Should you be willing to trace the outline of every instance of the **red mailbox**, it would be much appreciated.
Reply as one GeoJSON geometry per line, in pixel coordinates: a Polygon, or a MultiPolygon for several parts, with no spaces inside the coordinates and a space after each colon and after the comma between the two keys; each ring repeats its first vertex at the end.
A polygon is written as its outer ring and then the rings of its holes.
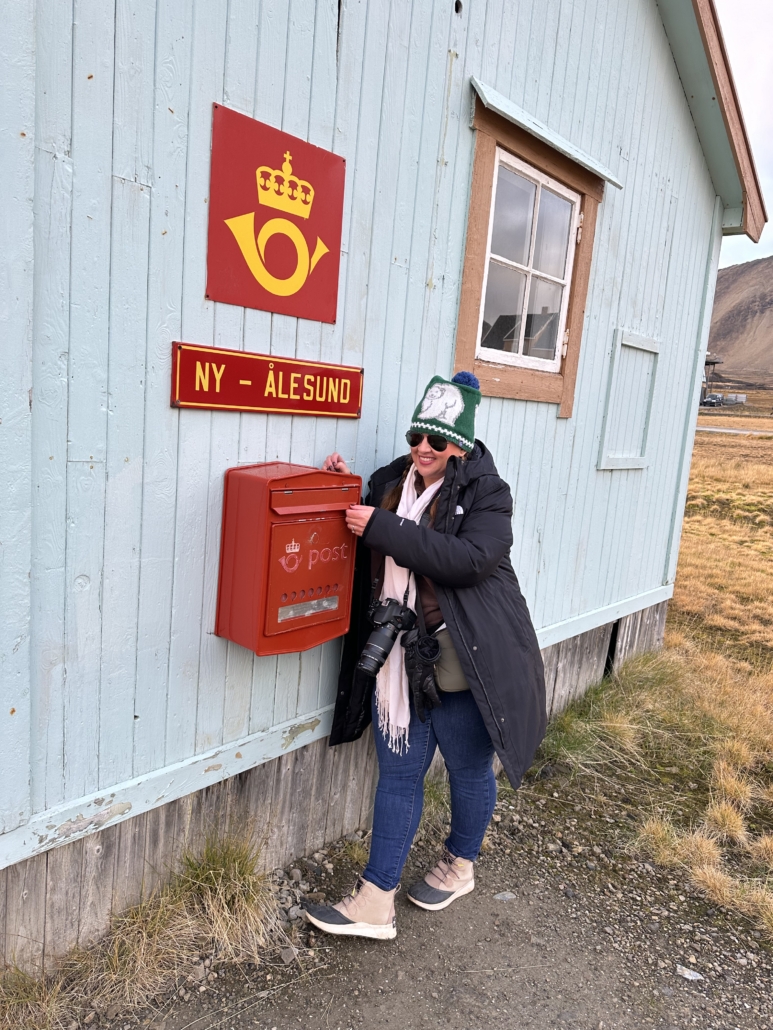
{"type": "Polygon", "coordinates": [[[346,633],[349,626],[356,537],[346,527],[345,512],[350,504],[360,502],[361,480],[358,476],[326,472],[310,467],[278,462],[231,468],[225,472],[224,501],[216,624],[215,633],[263,655],[303,651],[346,633]]]}

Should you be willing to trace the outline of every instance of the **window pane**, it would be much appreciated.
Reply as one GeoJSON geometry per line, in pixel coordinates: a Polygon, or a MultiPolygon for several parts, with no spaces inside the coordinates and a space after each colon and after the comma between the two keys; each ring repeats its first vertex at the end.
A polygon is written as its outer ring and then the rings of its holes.
{"type": "Polygon", "coordinates": [[[572,208],[572,203],[542,187],[540,200],[533,267],[558,278],[563,278],[566,262],[568,237],[572,208]]]}
{"type": "Polygon", "coordinates": [[[523,348],[523,354],[533,357],[551,360],[556,356],[558,326],[563,287],[533,277],[531,282],[523,348]]]}
{"type": "Polygon", "coordinates": [[[528,260],[536,185],[500,164],[498,175],[491,243],[491,252],[523,265],[527,264],[528,260]]]}
{"type": "Polygon", "coordinates": [[[489,264],[481,339],[481,346],[499,350],[517,352],[523,308],[526,275],[492,260],[489,264]]]}

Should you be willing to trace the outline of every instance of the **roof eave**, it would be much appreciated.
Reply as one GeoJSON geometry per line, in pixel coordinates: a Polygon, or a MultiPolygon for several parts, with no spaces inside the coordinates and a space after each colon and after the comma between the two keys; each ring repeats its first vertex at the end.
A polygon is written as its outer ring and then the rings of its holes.
{"type": "Polygon", "coordinates": [[[664,25],[713,182],[724,206],[723,233],[727,235],[744,233],[757,243],[767,220],[765,205],[715,6],[713,0],[657,0],[664,25]]]}

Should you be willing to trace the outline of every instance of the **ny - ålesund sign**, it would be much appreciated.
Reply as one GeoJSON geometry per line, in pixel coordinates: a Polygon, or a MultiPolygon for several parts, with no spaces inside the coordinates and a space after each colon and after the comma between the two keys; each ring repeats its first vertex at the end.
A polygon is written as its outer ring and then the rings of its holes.
{"type": "Polygon", "coordinates": [[[358,418],[361,411],[363,372],[361,368],[298,360],[185,343],[175,342],[173,346],[171,404],[175,407],[231,410],[358,418]]]}

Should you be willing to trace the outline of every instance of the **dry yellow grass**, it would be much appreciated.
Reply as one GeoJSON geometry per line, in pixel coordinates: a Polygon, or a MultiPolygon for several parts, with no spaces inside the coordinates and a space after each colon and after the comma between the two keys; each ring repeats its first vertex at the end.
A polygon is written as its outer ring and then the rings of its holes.
{"type": "Polygon", "coordinates": [[[724,762],[733,769],[747,769],[755,763],[756,757],[747,743],[737,738],[731,737],[717,742],[715,751],[718,761],[724,762]]]}
{"type": "Polygon", "coordinates": [[[646,854],[658,864],[669,867],[683,866],[689,869],[696,868],[714,868],[720,864],[722,856],[721,850],[715,840],[708,836],[702,830],[680,833],[669,820],[659,817],[649,817],[641,828],[634,842],[635,849],[646,854]]]}
{"type": "Polygon", "coordinates": [[[756,920],[761,927],[766,931],[769,937],[773,940],[773,891],[763,886],[754,886],[748,890],[742,900],[743,907],[747,915],[756,920]]]}
{"type": "Polygon", "coordinates": [[[698,419],[698,425],[702,427],[739,429],[751,432],[773,433],[773,418],[759,416],[751,414],[729,414],[724,411],[715,409],[716,413],[707,411],[702,411],[698,419]]]}
{"type": "Polygon", "coordinates": [[[726,908],[738,907],[738,902],[741,894],[739,881],[716,867],[698,867],[691,870],[690,877],[691,883],[710,900],[716,904],[726,908]]]}
{"type": "MultiPolygon", "coordinates": [[[[684,525],[680,555],[679,575],[675,586],[674,601],[682,619],[690,620],[700,635],[713,639],[724,648],[737,643],[744,649],[738,656],[748,658],[761,651],[768,659],[773,653],[773,537],[767,527],[757,528],[708,515],[691,516],[684,525]]],[[[753,518],[768,521],[768,515],[757,513],[753,518]]]]}
{"type": "Polygon", "coordinates": [[[713,868],[718,866],[722,859],[722,853],[716,841],[700,830],[685,834],[677,839],[676,851],[681,863],[689,868],[713,868]]]}
{"type": "Polygon", "coordinates": [[[341,849],[340,856],[345,858],[355,866],[363,869],[367,863],[369,855],[369,848],[363,840],[347,840],[341,849]]]}
{"type": "Polygon", "coordinates": [[[773,413],[773,390],[769,389],[751,389],[746,387],[729,385],[725,385],[719,388],[717,392],[729,392],[746,393],[747,397],[747,402],[743,409],[747,411],[755,412],[761,415],[768,415],[773,413]]]}
{"type": "Polygon", "coordinates": [[[606,712],[602,718],[598,720],[597,725],[599,732],[607,739],[610,746],[616,746],[632,758],[639,756],[639,744],[642,733],[642,729],[631,712],[610,710],[606,712]]]}
{"type": "Polygon", "coordinates": [[[71,1024],[68,1015],[69,1007],[62,995],[62,984],[60,980],[51,981],[35,978],[14,968],[0,974],[0,1026],[5,1030],[63,1030],[71,1024]]]}
{"type": "Polygon", "coordinates": [[[676,866],[680,861],[677,848],[678,837],[677,832],[671,822],[659,817],[649,817],[642,826],[634,842],[635,848],[652,858],[657,864],[665,866],[676,866]]]}
{"type": "Polygon", "coordinates": [[[755,790],[754,783],[746,776],[738,772],[724,759],[718,759],[714,764],[711,784],[715,793],[720,799],[738,807],[743,811],[748,811],[752,806],[755,790]]]}
{"type": "Polygon", "coordinates": [[[231,836],[207,841],[201,855],[185,854],[182,860],[182,869],[173,885],[172,893],[181,897],[192,919],[209,937],[208,943],[222,958],[235,960],[250,958],[257,962],[261,953],[280,934],[277,901],[267,877],[258,871],[259,850],[252,845],[247,837],[231,836]]]}
{"type": "Polygon", "coordinates": [[[660,813],[646,820],[632,846],[660,865],[684,870],[692,885],[713,902],[750,919],[773,939],[773,893],[769,885],[773,862],[773,548],[773,440],[705,435],[696,440],[676,584],[663,653],[638,657],[622,668],[614,682],[595,690],[560,716],[549,728],[545,759],[570,763],[580,773],[640,780],[660,813]]]}
{"type": "Polygon", "coordinates": [[[706,481],[712,481],[721,489],[732,490],[737,486],[745,490],[755,490],[773,486],[773,470],[770,464],[772,442],[763,438],[714,435],[705,434],[696,438],[690,473],[689,493],[701,490],[706,481]]]}
{"type": "Polygon", "coordinates": [[[141,1005],[154,995],[164,993],[179,977],[183,963],[188,956],[197,952],[203,941],[202,927],[188,910],[183,900],[168,891],[151,896],[148,900],[117,919],[110,933],[94,947],[73,953],[65,960],[60,971],[64,997],[72,1004],[80,995],[101,1006],[119,1004],[128,1008],[141,1005]]]}
{"type": "Polygon", "coordinates": [[[710,804],[706,810],[704,820],[707,832],[715,836],[722,841],[741,843],[747,842],[748,832],[744,818],[733,805],[723,801],[715,802],[710,804]]]}
{"type": "MultiPolygon", "coordinates": [[[[757,675],[720,655],[704,660],[701,664],[713,681],[705,684],[709,688],[705,697],[694,699],[705,714],[716,721],[723,732],[746,738],[751,748],[763,755],[773,756],[773,674],[766,672],[757,675]]],[[[699,685],[694,682],[691,687],[692,696],[699,685]]]]}
{"type": "Polygon", "coordinates": [[[733,641],[752,650],[763,650],[769,666],[773,651],[773,440],[699,435],[695,445],[673,605],[681,623],[686,621],[724,648],[733,641]]]}
{"type": "Polygon", "coordinates": [[[773,872],[773,834],[767,833],[750,842],[749,847],[749,852],[753,861],[773,872]]]}
{"type": "Polygon", "coordinates": [[[181,870],[170,885],[114,921],[111,931],[92,947],[71,953],[54,975],[39,981],[12,969],[0,974],[0,1030],[61,1030],[80,1023],[90,1008],[108,1011],[112,1005],[125,1012],[145,1004],[157,994],[165,994],[192,971],[190,963],[203,954],[216,954],[219,959],[250,959],[260,963],[262,952],[288,943],[279,923],[277,899],[266,877],[258,872],[259,850],[241,835],[207,840],[201,855],[184,854],[181,870]]]}
{"type": "MultiPolygon", "coordinates": [[[[696,439],[674,599],[670,610],[671,642],[675,654],[695,654],[697,677],[686,677],[686,689],[697,709],[714,727],[713,759],[708,785],[713,798],[704,815],[706,833],[715,837],[715,843],[734,847],[735,867],[741,875],[732,876],[714,863],[690,863],[692,882],[716,903],[743,913],[773,937],[773,893],[759,870],[773,871],[773,833],[764,832],[751,840],[743,814],[752,810],[770,827],[773,814],[773,784],[769,783],[773,759],[773,440],[699,433],[696,439]],[[746,847],[746,866],[739,845],[746,847]]],[[[730,425],[729,418],[712,424],[730,425]]]]}

